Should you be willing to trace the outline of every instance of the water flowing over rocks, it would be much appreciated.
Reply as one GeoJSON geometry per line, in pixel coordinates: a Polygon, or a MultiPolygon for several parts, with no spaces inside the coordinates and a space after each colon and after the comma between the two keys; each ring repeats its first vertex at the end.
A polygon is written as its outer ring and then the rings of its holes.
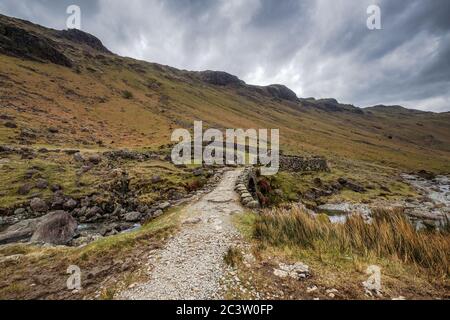
{"type": "Polygon", "coordinates": [[[450,220],[450,177],[446,176],[436,176],[427,174],[419,173],[418,175],[410,174],[403,174],[402,178],[407,182],[417,189],[419,193],[423,196],[423,201],[414,201],[405,203],[405,211],[410,217],[412,221],[416,224],[417,228],[432,227],[440,228],[449,224],[450,220]]]}

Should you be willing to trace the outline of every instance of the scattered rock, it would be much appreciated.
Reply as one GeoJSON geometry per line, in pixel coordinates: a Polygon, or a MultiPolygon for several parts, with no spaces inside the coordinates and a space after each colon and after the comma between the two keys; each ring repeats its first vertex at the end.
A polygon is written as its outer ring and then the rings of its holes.
{"type": "Polygon", "coordinates": [[[366,189],[362,186],[356,183],[357,182],[350,181],[344,178],[339,178],[338,181],[338,183],[342,186],[351,190],[355,192],[361,193],[366,192],[366,189]]]}
{"type": "Polygon", "coordinates": [[[137,222],[141,220],[142,214],[139,212],[130,212],[125,215],[125,220],[128,222],[137,222]]]}
{"type": "Polygon", "coordinates": [[[84,162],[84,159],[81,153],[79,152],[78,152],[74,154],[73,157],[75,161],[80,162],[84,162]]]}
{"type": "Polygon", "coordinates": [[[425,170],[421,170],[416,174],[420,177],[426,180],[432,180],[436,178],[436,175],[432,172],[430,172],[425,170]]]}
{"type": "Polygon", "coordinates": [[[183,222],[183,224],[189,225],[189,224],[191,225],[198,224],[203,220],[200,218],[190,218],[192,219],[188,219],[183,222]]]}
{"type": "Polygon", "coordinates": [[[155,218],[160,216],[164,213],[163,212],[162,210],[157,210],[153,213],[153,217],[155,218]]]}
{"type": "Polygon", "coordinates": [[[168,202],[164,202],[160,204],[159,207],[160,210],[165,210],[171,206],[172,205],[168,202]]]}
{"type": "Polygon", "coordinates": [[[83,165],[80,170],[81,170],[81,173],[85,173],[91,170],[92,168],[92,164],[87,164],[89,165],[83,165]]]}
{"type": "Polygon", "coordinates": [[[26,209],[22,208],[19,208],[14,211],[14,215],[18,216],[19,215],[25,214],[26,213],[26,209]]]}
{"type": "Polygon", "coordinates": [[[48,187],[49,183],[44,179],[38,179],[38,181],[36,183],[36,188],[41,189],[46,189],[48,187]]]}
{"type": "Polygon", "coordinates": [[[156,175],[151,178],[152,183],[156,184],[157,183],[161,182],[162,180],[162,178],[158,175],[156,175]]]}
{"type": "Polygon", "coordinates": [[[57,184],[53,184],[55,185],[50,186],[50,190],[53,192],[56,192],[62,190],[62,186],[57,184]]]}
{"type": "Polygon", "coordinates": [[[97,154],[93,154],[88,156],[87,161],[95,165],[98,165],[102,160],[101,156],[97,154]]]}
{"type": "Polygon", "coordinates": [[[30,202],[30,206],[33,211],[36,212],[46,212],[48,209],[48,207],[45,201],[39,198],[33,198],[30,202]]]}
{"type": "Polygon", "coordinates": [[[30,193],[30,192],[34,187],[34,185],[30,183],[28,183],[19,187],[18,192],[19,195],[26,195],[30,193]]]}
{"type": "Polygon", "coordinates": [[[76,208],[78,204],[77,201],[73,200],[74,199],[70,199],[66,201],[63,206],[65,210],[72,210],[76,208]]]}
{"type": "Polygon", "coordinates": [[[274,269],[274,275],[279,277],[281,278],[290,277],[296,280],[299,280],[304,279],[310,276],[309,268],[310,267],[300,262],[296,263],[292,265],[288,265],[283,263],[280,263],[278,269],[274,269]]]}
{"type": "Polygon", "coordinates": [[[335,298],[336,294],[338,294],[339,293],[337,289],[329,289],[327,290],[326,291],[327,295],[331,298],[335,298]]]}
{"type": "Polygon", "coordinates": [[[3,125],[8,128],[17,128],[17,124],[13,122],[7,121],[9,122],[7,122],[3,125]]]}
{"type": "Polygon", "coordinates": [[[98,214],[104,213],[103,212],[103,210],[99,207],[97,205],[86,210],[86,217],[88,218],[96,216],[98,214]]]}
{"type": "Polygon", "coordinates": [[[313,287],[308,287],[307,289],[307,293],[311,293],[316,291],[318,288],[317,286],[311,286],[313,287]]]}
{"type": "Polygon", "coordinates": [[[316,186],[321,187],[323,184],[321,179],[317,177],[317,178],[314,179],[313,182],[316,186]]]}

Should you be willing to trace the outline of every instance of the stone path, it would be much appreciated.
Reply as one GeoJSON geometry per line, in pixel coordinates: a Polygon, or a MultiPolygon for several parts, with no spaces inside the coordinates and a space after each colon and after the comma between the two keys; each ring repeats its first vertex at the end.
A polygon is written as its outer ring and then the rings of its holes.
{"type": "Polygon", "coordinates": [[[169,241],[164,248],[154,254],[150,259],[149,264],[153,266],[150,272],[150,280],[124,292],[120,295],[119,299],[144,300],[187,300],[210,299],[222,299],[220,280],[225,276],[226,268],[222,259],[228,248],[239,241],[239,234],[232,224],[232,215],[244,211],[234,190],[235,183],[242,170],[225,172],[222,180],[214,190],[197,201],[184,209],[183,216],[186,217],[180,232],[169,241]]]}

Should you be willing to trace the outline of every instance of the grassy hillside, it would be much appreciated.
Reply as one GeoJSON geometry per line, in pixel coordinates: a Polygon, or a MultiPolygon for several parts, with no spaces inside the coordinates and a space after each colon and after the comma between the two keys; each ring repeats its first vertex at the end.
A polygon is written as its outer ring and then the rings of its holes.
{"type": "Polygon", "coordinates": [[[26,52],[15,52],[5,39],[15,42],[8,31],[3,31],[0,65],[0,103],[2,107],[2,117],[0,127],[0,144],[30,144],[40,146],[58,146],[83,148],[156,147],[170,143],[171,130],[181,127],[191,128],[194,120],[203,120],[208,126],[220,128],[279,128],[281,133],[281,148],[289,153],[310,153],[323,155],[338,161],[345,158],[375,162],[383,166],[390,166],[408,170],[425,169],[443,172],[450,172],[450,115],[408,111],[400,112],[396,107],[377,107],[365,110],[321,100],[285,100],[267,93],[265,88],[236,83],[218,85],[204,80],[201,73],[190,72],[118,56],[110,53],[97,44],[93,46],[87,35],[67,36],[63,33],[0,15],[0,24],[4,30],[13,27],[28,35],[36,37],[68,59],[70,66],[63,60],[55,60],[27,48],[26,52]]]}

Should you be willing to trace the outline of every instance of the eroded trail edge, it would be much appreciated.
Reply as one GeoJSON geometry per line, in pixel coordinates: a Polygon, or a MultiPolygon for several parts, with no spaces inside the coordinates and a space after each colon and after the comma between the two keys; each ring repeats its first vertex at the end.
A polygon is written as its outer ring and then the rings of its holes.
{"type": "Polygon", "coordinates": [[[183,209],[183,224],[180,232],[170,239],[164,248],[156,252],[150,258],[149,264],[153,266],[149,272],[150,280],[122,293],[120,299],[144,300],[151,299],[177,300],[222,299],[221,279],[225,276],[226,270],[223,260],[225,254],[229,247],[239,242],[240,236],[232,222],[233,215],[244,211],[239,202],[238,196],[234,191],[235,182],[243,170],[227,171],[218,186],[210,193],[204,196],[194,203],[183,209]]]}

